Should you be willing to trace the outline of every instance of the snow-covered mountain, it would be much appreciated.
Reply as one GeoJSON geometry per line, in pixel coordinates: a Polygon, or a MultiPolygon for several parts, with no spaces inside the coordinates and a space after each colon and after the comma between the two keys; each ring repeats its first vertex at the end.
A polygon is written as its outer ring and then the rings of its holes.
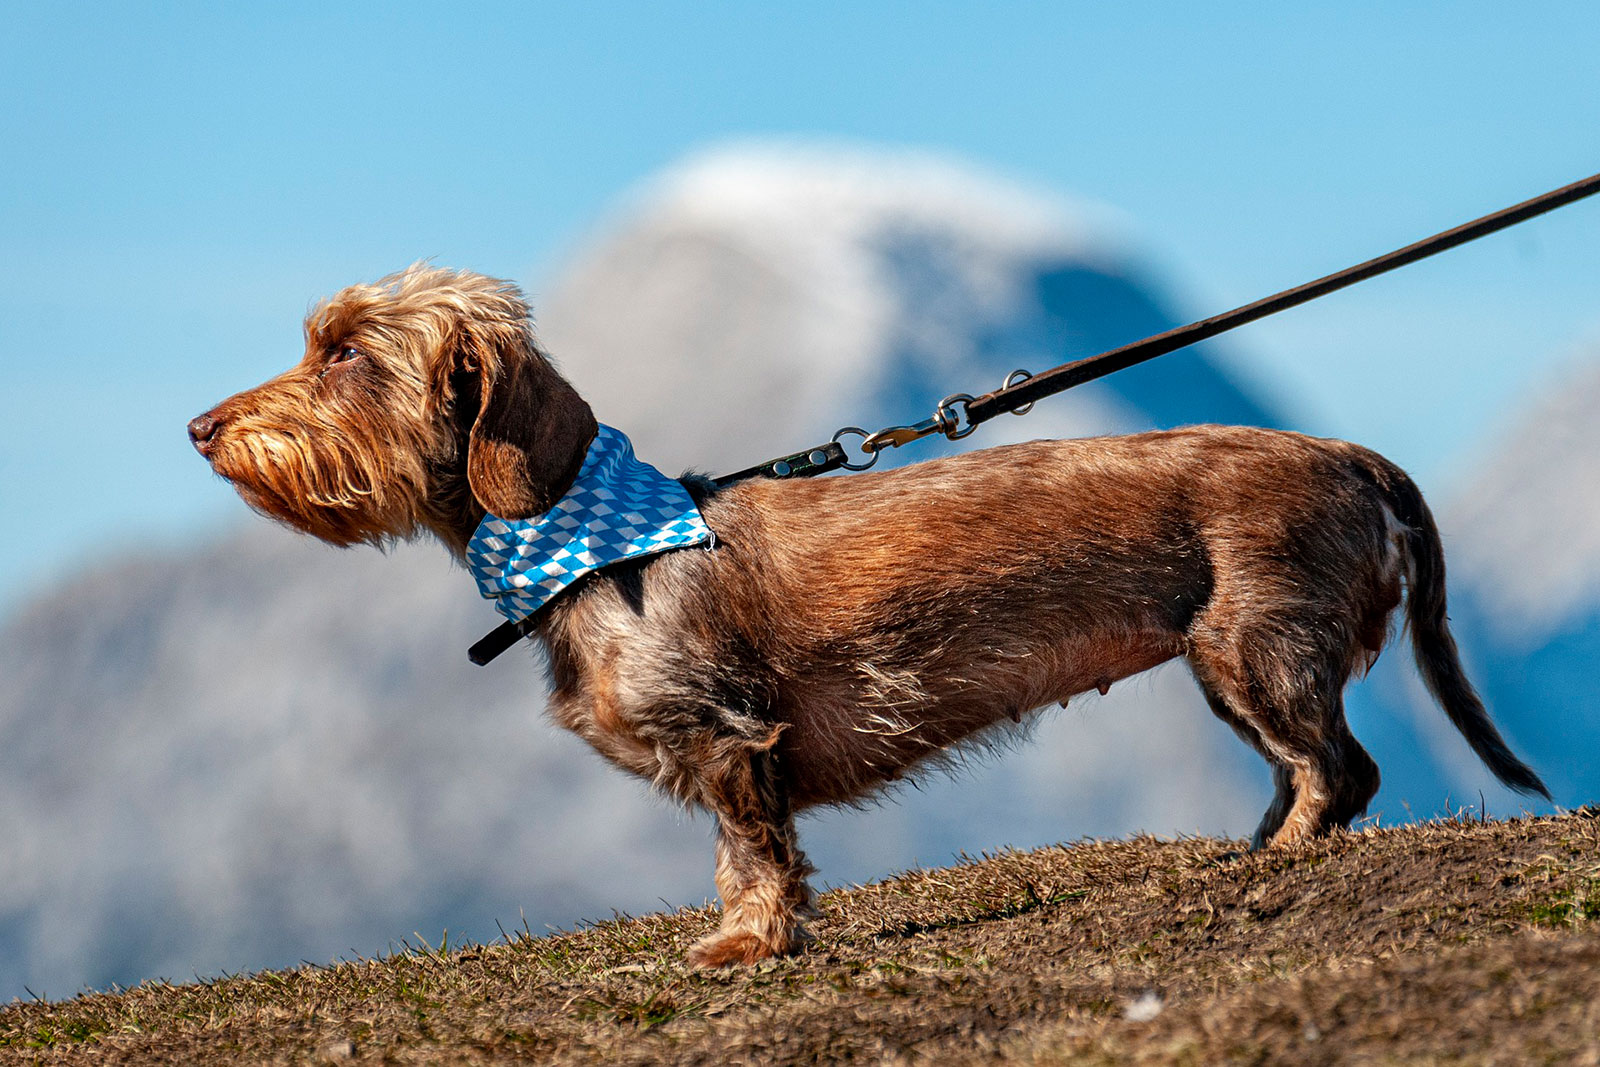
{"type": "MultiPolygon", "coordinates": [[[[541,926],[710,896],[710,823],[671,810],[542,720],[543,677],[531,648],[473,669],[464,648],[498,620],[436,547],[335,551],[259,522],[194,552],[122,559],[22,609],[0,632],[0,994],[68,994],[81,985],[243,969],[377,951],[410,934],[494,937],[496,924],[541,926]]],[[[603,419],[628,430],[643,456],[665,469],[727,470],[824,440],[838,427],[921,419],[945,392],[984,392],[1017,365],[1038,369],[1174,325],[1175,313],[1115,236],[1084,221],[1095,214],[944,161],[908,154],[761,146],[702,155],[636,191],[548,287],[530,286],[546,342],[603,419]]],[[[949,780],[931,779],[872,810],[810,817],[803,833],[826,882],[857,880],[965,851],[1131,831],[1249,831],[1267,800],[1265,768],[1204,708],[1182,666],[1169,666],[1042,717],[1033,742],[949,780]]],[[[963,446],[1201,421],[1280,422],[1201,348],[1081,389],[1018,419],[996,420],[963,446]]],[[[952,445],[930,440],[891,461],[927,458],[952,445]]]]}
{"type": "MultiPolygon", "coordinates": [[[[1041,369],[1177,325],[1173,312],[1095,210],[1045,196],[930,156],[768,146],[711,153],[671,170],[640,190],[537,303],[542,334],[601,418],[628,428],[643,451],[664,467],[731,468],[825,438],[842,424],[921,419],[948,392],[985,392],[1016,366],[1041,369]]],[[[1229,378],[1200,346],[1056,398],[1026,419],[986,428],[983,442],[1172,425],[1203,420],[1271,424],[1279,420],[1229,378]]]]}

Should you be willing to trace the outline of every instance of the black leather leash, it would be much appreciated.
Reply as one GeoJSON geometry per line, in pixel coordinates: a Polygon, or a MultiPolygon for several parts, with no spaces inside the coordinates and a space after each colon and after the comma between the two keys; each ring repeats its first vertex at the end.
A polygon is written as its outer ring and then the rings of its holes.
{"type": "MultiPolygon", "coordinates": [[[[1012,371],[998,390],[978,396],[958,392],[941,400],[930,417],[918,423],[886,428],[870,434],[856,426],[843,428],[827,443],[714,479],[719,488],[751,477],[784,478],[809,477],[840,469],[864,470],[872,466],[884,449],[899,446],[937,432],[953,440],[967,436],[982,423],[1003,413],[1025,414],[1036,401],[1193,344],[1498,231],[1600,192],[1599,173],[1346,269],[1234,309],[1086,358],[1066,363],[1035,375],[1023,370],[1012,371]],[[859,435],[866,462],[851,462],[840,438],[859,435]]],[[[469,657],[474,664],[484,665],[535,631],[548,605],[523,621],[505,623],[469,648],[469,657]]]]}
{"type": "MultiPolygon", "coordinates": [[[[977,397],[962,393],[944,398],[930,418],[914,425],[892,427],[864,437],[861,448],[874,456],[886,447],[895,447],[938,431],[955,440],[972,432],[980,424],[1003,413],[1023,414],[1035,401],[1190,345],[1498,231],[1600,192],[1600,173],[1424,239],[1387,254],[1209,318],[1198,321],[1083,359],[1067,363],[1033,376],[1023,369],[1008,375],[1001,388],[977,397]]],[[[870,462],[851,469],[864,469],[870,462]]]]}

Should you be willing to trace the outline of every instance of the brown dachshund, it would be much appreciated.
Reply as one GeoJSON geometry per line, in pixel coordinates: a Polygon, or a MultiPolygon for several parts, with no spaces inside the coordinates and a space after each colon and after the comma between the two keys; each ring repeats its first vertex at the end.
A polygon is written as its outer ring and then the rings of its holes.
{"type": "MultiPolygon", "coordinates": [[[[615,764],[717,815],[716,882],[725,908],[721,928],[691,951],[698,965],[750,962],[797,948],[810,907],[809,866],[795,840],[794,813],[807,806],[850,802],[1050,705],[1183,656],[1220,717],[1271,764],[1277,793],[1254,837],[1255,846],[1285,845],[1350,824],[1378,789],[1379,770],[1346,726],[1341,690],[1377,657],[1403,593],[1421,676],[1474,750],[1508,787],[1547,795],[1539,777],[1509,751],[1464,674],[1446,622],[1443,554],[1435,525],[1415,484],[1385,458],[1353,444],[1261,429],[1203,426],[1120,437],[1037,442],[970,453],[879,473],[801,481],[750,479],[720,490],[694,477],[684,479],[719,542],[713,550],[678,550],[604,569],[554,602],[536,633],[549,652],[553,716],[615,764]]],[[[509,282],[420,265],[371,285],[347,288],[308,316],[305,357],[289,372],[229,399],[189,424],[195,446],[255,510],[341,546],[434,533],[459,559],[486,512],[512,520],[546,513],[574,482],[598,423],[538,347],[524,298],[509,282]]]]}

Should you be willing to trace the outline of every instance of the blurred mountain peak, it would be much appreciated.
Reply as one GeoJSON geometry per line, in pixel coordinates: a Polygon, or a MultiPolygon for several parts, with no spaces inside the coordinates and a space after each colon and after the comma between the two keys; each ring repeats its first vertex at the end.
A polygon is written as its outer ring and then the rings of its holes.
{"type": "MultiPolygon", "coordinates": [[[[436,546],[339,552],[260,523],[189,552],[111,561],[72,591],[23,608],[0,632],[0,993],[217,970],[381,949],[387,939],[442,926],[482,936],[521,912],[537,925],[703,897],[711,888],[707,823],[684,822],[581,745],[538,721],[545,690],[527,647],[482,670],[468,665],[464,649],[499,620],[436,546]]],[[[992,388],[1014,366],[1042,367],[1173,325],[1166,297],[1077,222],[1070,200],[1033,194],[959,165],[909,153],[763,146],[702,154],[639,189],[536,300],[544,341],[601,418],[628,431],[644,458],[664,469],[726,471],[817,443],[842,424],[880,425],[923,417],[943,394],[992,388]]],[[[979,763],[957,784],[937,779],[874,812],[807,815],[806,842],[825,879],[859,879],[969,849],[1135,829],[1242,830],[1255,821],[1267,774],[1206,709],[1185,672],[1174,666],[1090,697],[1040,726],[1034,743],[999,766],[979,763]]],[[[1206,420],[1258,421],[1266,416],[1201,349],[1057,397],[1024,419],[995,420],[972,445],[1206,420]]],[[[924,460],[956,446],[939,439],[884,461],[924,460]]]]}
{"type": "Polygon", "coordinates": [[[1531,643],[1578,621],[1600,602],[1600,417],[1600,359],[1595,352],[1529,403],[1507,433],[1502,435],[1446,511],[1446,527],[1452,535],[1452,562],[1469,581],[1483,611],[1483,624],[1499,638],[1531,643]]]}
{"type": "MultiPolygon", "coordinates": [[[[897,419],[921,419],[946,393],[988,391],[1013,367],[1037,370],[1178,325],[1169,303],[1105,211],[1065,197],[1034,191],[966,164],[921,152],[798,142],[765,142],[708,149],[639,186],[571,259],[537,309],[541,332],[558,361],[603,419],[634,432],[641,451],[665,468],[730,469],[814,443],[839,426],[867,421],[866,412],[887,406],[897,419]],[[660,418],[662,399],[675,397],[678,418],[660,418]]],[[[1025,423],[997,425],[987,439],[1119,431],[1192,421],[1273,422],[1272,416],[1200,346],[1053,400],[1025,423]]]]}
{"type": "Polygon", "coordinates": [[[726,226],[749,238],[764,239],[779,231],[800,239],[849,235],[861,239],[894,224],[931,224],[944,231],[991,243],[1008,243],[1017,252],[1061,253],[1064,243],[1075,243],[1082,254],[1115,244],[1108,231],[1109,211],[1031,188],[956,159],[923,150],[792,140],[735,143],[707,149],[666,170],[643,187],[635,201],[704,225],[726,226]]]}

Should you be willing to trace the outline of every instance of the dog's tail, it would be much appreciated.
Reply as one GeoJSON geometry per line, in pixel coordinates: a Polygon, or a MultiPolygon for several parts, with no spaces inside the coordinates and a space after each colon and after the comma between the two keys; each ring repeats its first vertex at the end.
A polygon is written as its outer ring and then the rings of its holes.
{"type": "Polygon", "coordinates": [[[1502,783],[1516,791],[1552,799],[1540,776],[1512,752],[1493,722],[1464,670],[1447,619],[1444,551],[1434,519],[1417,486],[1404,471],[1377,454],[1364,451],[1363,464],[1377,480],[1380,491],[1402,529],[1403,550],[1408,568],[1407,616],[1416,662],[1423,681],[1472,749],[1502,783]]]}

